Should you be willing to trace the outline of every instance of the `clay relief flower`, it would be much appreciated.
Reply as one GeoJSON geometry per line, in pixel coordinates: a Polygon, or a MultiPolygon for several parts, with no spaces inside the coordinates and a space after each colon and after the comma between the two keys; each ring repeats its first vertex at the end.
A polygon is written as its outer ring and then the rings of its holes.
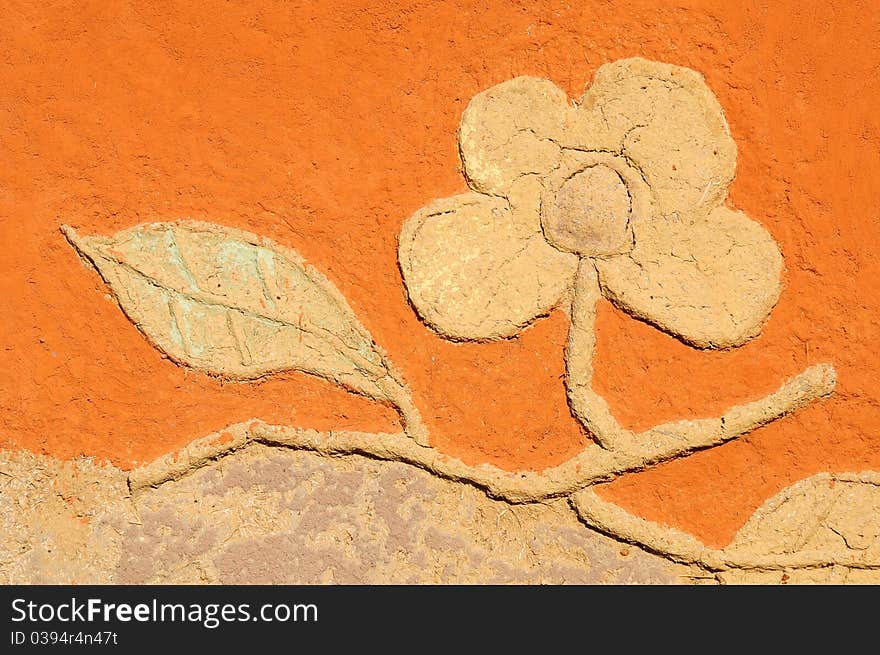
{"type": "Polygon", "coordinates": [[[682,67],[632,58],[603,66],[582,98],[574,104],[548,80],[520,76],[474,96],[462,117],[458,144],[470,192],[433,202],[416,213],[401,229],[399,259],[410,300],[424,321],[450,339],[489,340],[512,336],[555,307],[570,308],[572,321],[567,353],[567,384],[573,411],[605,446],[628,436],[609,415],[604,401],[591,391],[594,305],[603,296],[625,311],[698,348],[726,348],[740,345],[757,335],[781,292],[782,257],[773,238],[759,223],[723,204],[735,173],[736,149],[721,107],[700,74],[682,67]]]}
{"type": "Polygon", "coordinates": [[[761,568],[808,568],[826,562],[877,568],[865,545],[877,539],[853,522],[875,503],[876,475],[815,476],[780,493],[756,513],[727,550],[712,550],[688,534],[643,520],[602,499],[590,488],[613,477],[731,440],[833,392],[836,374],[830,363],[812,366],[764,397],[731,407],[719,417],[665,423],[636,434],[622,428],[592,388],[595,305],[603,296],[632,315],[698,348],[733,348],[756,336],[780,295],[782,256],[763,226],[723,204],[735,172],[736,150],[720,106],[698,73],[674,66],[634,58],[603,66],[580,101],[573,104],[549,81],[521,76],[476,95],[463,115],[458,143],[471,192],[431,203],[404,224],[398,257],[410,299],[424,321],[448,339],[487,340],[511,337],[557,306],[569,312],[571,323],[566,353],[566,384],[573,413],[598,441],[558,466],[541,471],[507,471],[488,465],[472,466],[436,451],[406,382],[333,284],[295,250],[259,236],[217,224],[186,220],[139,224],[110,236],[84,235],[69,227],[62,228],[71,245],[107,282],[120,307],[150,343],[178,364],[224,379],[253,382],[289,369],[311,374],[398,409],[401,433],[321,432],[253,420],[231,426],[130,472],[129,491],[142,493],[252,443],[315,451],[326,455],[355,454],[413,464],[453,480],[468,481],[495,497],[518,503],[567,496],[583,522],[623,540],[714,571],[761,568]],[[819,507],[824,518],[811,535],[779,532],[793,514],[808,516],[819,507]],[[830,481],[847,487],[846,504],[840,490],[828,495],[830,481]]]}

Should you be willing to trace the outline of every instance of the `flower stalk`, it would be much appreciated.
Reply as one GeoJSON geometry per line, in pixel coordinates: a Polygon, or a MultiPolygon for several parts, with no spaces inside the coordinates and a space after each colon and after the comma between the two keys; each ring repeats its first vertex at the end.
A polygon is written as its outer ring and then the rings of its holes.
{"type": "Polygon", "coordinates": [[[592,381],[594,372],[593,363],[595,348],[595,329],[596,305],[602,297],[596,269],[591,260],[585,257],[580,260],[575,278],[571,308],[571,322],[566,350],[566,383],[569,405],[574,415],[604,449],[613,450],[619,447],[628,435],[613,417],[604,399],[592,390],[592,381]]]}
{"type": "Polygon", "coordinates": [[[830,395],[836,386],[836,373],[833,365],[825,364],[810,367],[774,392],[758,400],[734,407],[720,417],[664,423],[638,433],[623,428],[613,416],[606,401],[592,389],[595,330],[596,305],[602,296],[597,273],[591,260],[582,257],[575,277],[573,298],[571,304],[571,323],[566,351],[566,382],[569,404],[575,416],[603,449],[628,458],[631,454],[647,463],[651,458],[650,453],[673,452],[680,454],[696,449],[709,447],[738,437],[758,427],[791,413],[814,399],[830,395]]]}

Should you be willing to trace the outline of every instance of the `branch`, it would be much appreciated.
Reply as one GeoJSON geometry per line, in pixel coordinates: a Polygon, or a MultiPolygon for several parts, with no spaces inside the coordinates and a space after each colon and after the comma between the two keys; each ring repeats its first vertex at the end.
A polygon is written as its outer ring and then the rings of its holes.
{"type": "Polygon", "coordinates": [[[590,260],[582,259],[577,272],[571,314],[571,325],[566,354],[566,383],[570,405],[574,414],[604,449],[618,454],[612,458],[616,463],[609,468],[609,473],[641,467],[696,450],[710,447],[735,438],[797,410],[813,400],[830,395],[836,386],[836,372],[831,364],[822,364],[811,367],[783,384],[780,389],[758,400],[733,407],[718,418],[676,421],[659,425],[640,433],[635,433],[622,427],[611,413],[605,400],[592,390],[596,303],[602,298],[597,273],[590,260]]]}
{"type": "Polygon", "coordinates": [[[662,426],[620,441],[620,450],[610,451],[593,444],[568,461],[540,472],[528,471],[510,472],[488,464],[472,466],[429,447],[419,445],[405,433],[370,433],[350,431],[321,432],[293,427],[269,425],[259,421],[238,424],[192,443],[177,453],[164,456],[147,465],[132,471],[129,476],[129,487],[134,492],[182,477],[213,460],[236,451],[251,442],[311,451],[330,456],[357,454],[377,459],[405,462],[451,480],[465,482],[483,489],[489,496],[515,503],[530,502],[567,495],[596,483],[610,480],[622,473],[641,469],[695,450],[719,444],[766,423],[831,392],[834,378],[831,366],[820,365],[812,367],[784,384],[779,390],[758,401],[735,407],[718,419],[677,422],[669,432],[662,426]]]}
{"type": "Polygon", "coordinates": [[[721,552],[710,548],[691,535],[676,529],[648,521],[631,514],[616,504],[604,500],[592,489],[586,489],[570,496],[570,503],[584,524],[602,533],[635,545],[683,564],[696,564],[712,570],[720,569],[721,552]]]}
{"type": "Polygon", "coordinates": [[[796,569],[823,568],[833,564],[856,569],[875,570],[880,569],[880,557],[867,552],[838,553],[831,560],[827,551],[817,550],[761,554],[739,553],[728,548],[722,550],[710,548],[691,535],[676,529],[646,520],[632,514],[615,504],[601,499],[593,489],[586,489],[572,495],[569,501],[583,523],[604,534],[683,564],[693,564],[710,571],[745,570],[780,571],[796,569]]]}
{"type": "Polygon", "coordinates": [[[428,447],[429,443],[429,437],[427,429],[415,404],[409,390],[392,367],[386,360],[385,365],[390,374],[376,383],[399,414],[405,434],[420,446],[428,447]]]}

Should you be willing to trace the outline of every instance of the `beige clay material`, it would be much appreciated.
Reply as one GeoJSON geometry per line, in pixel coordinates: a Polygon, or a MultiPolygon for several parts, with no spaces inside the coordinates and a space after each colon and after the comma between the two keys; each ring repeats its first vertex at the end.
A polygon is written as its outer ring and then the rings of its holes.
{"type": "Polygon", "coordinates": [[[313,452],[287,447],[293,439],[275,439],[274,446],[246,442],[244,425],[229,442],[226,434],[213,435],[214,450],[194,446],[176,455],[176,474],[154,487],[144,485],[148,479],[84,459],[68,462],[22,452],[0,454],[0,583],[362,583],[366,582],[665,583],[879,583],[878,473],[818,475],[793,485],[765,503],[724,550],[713,550],[683,532],[635,517],[587,489],[568,498],[583,524],[575,522],[564,498],[513,504],[491,499],[472,486],[443,480],[400,462],[379,460],[365,448],[363,458],[340,451],[313,452]]]}
{"type": "Polygon", "coordinates": [[[95,267],[111,288],[123,311],[152,344],[176,362],[223,378],[253,380],[279,371],[298,370],[324,378],[399,409],[409,434],[425,444],[426,435],[421,419],[402,380],[333,284],[292,250],[252,234],[209,223],[194,221],[143,224],[108,237],[78,235],[72,228],[64,227],[64,234],[81,255],[95,267]]]}
{"type": "Polygon", "coordinates": [[[701,74],[688,68],[637,58],[614,61],[599,68],[593,81],[580,100],[577,125],[566,145],[588,149],[592,148],[591,135],[600,133],[599,144],[612,144],[611,149],[621,151],[643,175],[655,195],[659,216],[702,216],[725,200],[729,186],[735,177],[737,150],[720,105],[701,74]]]}
{"type": "Polygon", "coordinates": [[[853,573],[853,582],[876,583],[880,580],[880,475],[876,472],[819,474],[788,487],[764,503],[738,532],[731,543],[724,549],[712,549],[682,531],[653,523],[631,515],[618,506],[603,500],[591,489],[572,495],[572,505],[584,521],[601,532],[614,535],[624,541],[643,545],[650,551],[664,554],[675,562],[692,564],[722,574],[719,579],[726,582],[786,582],[795,571],[799,580],[817,582],[840,582],[853,573]],[[774,572],[785,575],[785,579],[765,577],[774,572]]]}
{"type": "Polygon", "coordinates": [[[386,435],[340,432],[325,434],[252,422],[198,441],[185,450],[129,473],[128,488],[134,499],[214,465],[222,457],[247,450],[255,444],[313,452],[324,457],[366,456],[373,459],[410,464],[448,480],[482,488],[489,496],[519,505],[552,502],[559,496],[568,497],[573,509],[587,526],[620,541],[634,545],[678,563],[695,566],[727,582],[759,582],[767,572],[803,576],[813,570],[812,580],[819,582],[852,576],[854,582],[870,582],[880,574],[880,486],[880,473],[818,475],[780,492],[755,513],[725,550],[711,549],[687,533],[633,516],[615,504],[602,500],[593,489],[583,488],[600,480],[581,485],[581,490],[551,487],[565,476],[551,470],[538,475],[509,473],[486,466],[472,467],[427,448],[420,448],[404,435],[386,435]]]}
{"type": "Polygon", "coordinates": [[[577,264],[577,256],[554,249],[544,238],[537,212],[538,194],[543,187],[538,179],[526,177],[512,185],[527,198],[520,204],[508,199],[472,193],[436,201],[421,210],[406,223],[399,237],[399,259],[411,303],[426,323],[448,338],[466,340],[512,336],[539,316],[555,307],[568,286],[577,264]]]}
{"type": "Polygon", "coordinates": [[[558,249],[586,256],[619,254],[632,248],[632,236],[629,219],[632,203],[626,185],[618,172],[607,166],[597,164],[572,173],[561,185],[542,212],[543,230],[548,242],[558,249]]]}
{"type": "Polygon", "coordinates": [[[130,496],[124,470],[83,459],[63,462],[47,456],[0,451],[0,584],[320,584],[459,583],[530,584],[667,584],[690,581],[691,567],[677,565],[584,528],[564,500],[516,506],[488,498],[477,489],[443,480],[405,464],[357,457],[331,457],[252,444],[230,457],[208,462],[185,478],[130,496]]]}
{"type": "MultiPolygon", "coordinates": [[[[734,438],[729,417],[658,426],[637,437],[619,426],[602,398],[592,390],[595,305],[604,296],[630,314],[699,348],[736,347],[757,336],[780,295],[783,260],[774,239],[760,224],[722,204],[735,171],[736,150],[719,105],[699,74],[683,68],[632,58],[603,66],[581,103],[570,106],[546,79],[518,78],[489,89],[473,98],[462,118],[459,141],[465,175],[474,192],[437,201],[417,213],[402,227],[398,257],[410,300],[425,322],[450,339],[488,340],[509,337],[556,306],[570,303],[571,328],[566,353],[566,383],[572,412],[602,447],[615,451],[651,453],[656,440],[671,439],[701,447],[721,433],[734,438]]],[[[828,394],[834,385],[834,373],[829,364],[822,373],[828,394]]],[[[777,406],[775,417],[798,407],[777,406]]]]}
{"type": "Polygon", "coordinates": [[[541,472],[509,472],[490,465],[472,466],[429,447],[420,446],[403,433],[384,434],[344,431],[323,432],[285,426],[275,426],[256,421],[234,425],[216,434],[194,441],[181,452],[170,454],[132,471],[128,477],[132,493],[182,477],[208,462],[238,450],[250,442],[311,451],[328,456],[358,454],[379,459],[405,462],[452,480],[465,482],[484,489],[490,496],[516,503],[538,501],[547,498],[565,496],[588,486],[611,479],[621,473],[642,469],[701,448],[711,447],[737,437],[780,417],[784,414],[830,393],[834,385],[833,371],[817,365],[785,383],[780,389],[760,400],[732,408],[719,419],[675,422],[638,435],[623,435],[613,451],[594,444],[565,463],[541,472]]]}
{"type": "Polygon", "coordinates": [[[662,219],[652,222],[635,222],[635,247],[627,256],[595,260],[602,287],[607,298],[630,314],[672,333],[684,341],[699,348],[721,348],[735,346],[757,336],[780,295],[783,260],[776,243],[766,229],[740,212],[719,205],[704,221],[691,224],[662,219]]]}
{"type": "MultiPolygon", "coordinates": [[[[756,337],[781,293],[782,257],[771,235],[759,224],[722,204],[735,170],[736,150],[717,102],[698,73],[636,58],[604,66],[580,104],[571,105],[548,81],[520,77],[477,96],[465,112],[458,137],[466,176],[474,192],[433,202],[407,221],[400,235],[399,260],[410,301],[426,323],[449,339],[484,340],[510,337],[557,306],[567,308],[572,322],[566,352],[566,383],[572,412],[598,442],[565,463],[540,472],[509,472],[488,465],[471,466],[427,446],[427,435],[404,382],[331,283],[293,252],[254,235],[211,224],[189,221],[140,225],[110,237],[82,237],[66,227],[68,239],[108,282],[124,312],[157,348],[179,363],[219,376],[249,380],[292,368],[310,373],[399,408],[405,428],[403,433],[320,432],[254,421],[238,424],[131,472],[126,480],[133,499],[186,479],[226,456],[260,447],[278,447],[332,457],[359,455],[418,467],[451,481],[464,482],[508,503],[529,504],[568,498],[583,522],[617,539],[719,575],[734,571],[808,569],[836,566],[873,571],[877,559],[851,546],[860,534],[849,530],[845,550],[826,540],[810,551],[790,542],[783,550],[753,553],[736,542],[723,551],[708,549],[691,536],[636,518],[587,489],[597,483],[739,437],[833,392],[837,374],[829,363],[810,367],[767,396],[733,407],[719,417],[666,423],[636,434],[621,427],[592,387],[595,305],[604,296],[634,316],[701,348],[731,348],[756,337]]],[[[869,479],[850,480],[873,504],[869,479]]],[[[768,509],[753,520],[775,526],[779,517],[768,509]]],[[[852,518],[844,515],[831,530],[838,535],[852,518]]]]}
{"type": "Polygon", "coordinates": [[[482,340],[507,337],[563,302],[571,288],[573,265],[539,243],[535,225],[541,220],[546,241],[562,251],[596,257],[605,296],[630,314],[703,349],[738,346],[757,335],[779,297],[783,264],[776,243],[760,224],[722,205],[735,172],[736,149],[720,106],[698,72],[636,58],[603,65],[581,100],[573,104],[548,81],[524,76],[498,85],[474,97],[462,117],[459,140],[465,176],[475,193],[436,201],[413,216],[404,227],[400,239],[400,265],[411,301],[426,322],[446,337],[482,340]],[[491,290],[506,297],[486,307],[491,290]],[[521,212],[507,211],[516,196],[521,212]],[[617,185],[622,182],[629,197],[624,199],[617,185]]]}

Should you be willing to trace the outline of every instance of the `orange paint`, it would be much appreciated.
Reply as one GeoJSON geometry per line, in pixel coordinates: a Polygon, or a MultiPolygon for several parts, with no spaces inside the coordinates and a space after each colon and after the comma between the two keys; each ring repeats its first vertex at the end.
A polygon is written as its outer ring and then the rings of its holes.
{"type": "Polygon", "coordinates": [[[230,442],[234,440],[234,436],[230,432],[224,431],[215,439],[211,443],[211,445],[221,445],[230,442]]]}
{"type": "Polygon", "coordinates": [[[397,424],[394,412],[304,375],[288,374],[256,384],[226,384],[175,366],[151,348],[111,301],[98,275],[82,266],[57,229],[65,222],[86,233],[107,234],[146,221],[193,217],[253,231],[295,248],[331,278],[410,383],[438,448],[472,462],[539,469],[571,457],[588,443],[566,406],[562,375],[567,322],[558,312],[510,341],[486,345],[448,343],[424,328],[408,307],[396,263],[396,234],[409,215],[431,200],[464,190],[455,134],[462,109],[475,93],[520,73],[549,77],[576,98],[600,64],[634,54],[682,65],[702,72],[724,108],[740,153],[730,202],[767,226],[787,258],[786,289],[761,338],[732,352],[698,352],[605,306],[600,314],[596,386],[625,425],[642,428],[675,417],[706,416],[771,390],[809,364],[831,361],[840,373],[836,396],[729,444],[606,485],[602,494],[642,516],[679,526],[716,545],[724,544],[758,505],[784,486],[818,471],[880,468],[880,378],[876,375],[880,265],[874,252],[880,236],[875,182],[880,176],[880,121],[871,90],[880,79],[880,7],[871,2],[630,2],[426,3],[412,2],[303,3],[235,1],[197,8],[161,2],[92,2],[7,2],[0,30],[0,147],[0,288],[6,309],[0,321],[0,446],[50,453],[65,458],[88,454],[128,468],[250,417],[310,427],[389,430],[397,424]]]}

